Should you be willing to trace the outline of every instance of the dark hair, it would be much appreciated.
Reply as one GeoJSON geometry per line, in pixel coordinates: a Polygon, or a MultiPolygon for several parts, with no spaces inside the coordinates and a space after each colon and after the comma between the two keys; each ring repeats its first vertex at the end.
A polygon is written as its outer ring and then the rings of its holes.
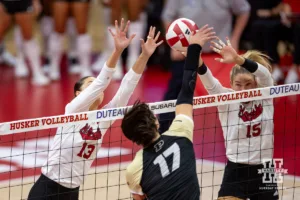
{"type": "Polygon", "coordinates": [[[74,86],[74,95],[76,98],[76,93],[77,91],[81,91],[81,88],[84,83],[84,81],[88,78],[92,76],[87,76],[85,77],[84,77],[77,81],[74,86]]]}
{"type": "Polygon", "coordinates": [[[150,145],[153,140],[156,136],[157,131],[158,132],[156,124],[156,118],[151,110],[150,110],[148,105],[143,102],[140,102],[140,100],[137,100],[134,104],[132,108],[126,113],[123,120],[122,121],[121,127],[124,134],[128,139],[136,143],[136,144],[144,146],[144,147],[150,145]]]}

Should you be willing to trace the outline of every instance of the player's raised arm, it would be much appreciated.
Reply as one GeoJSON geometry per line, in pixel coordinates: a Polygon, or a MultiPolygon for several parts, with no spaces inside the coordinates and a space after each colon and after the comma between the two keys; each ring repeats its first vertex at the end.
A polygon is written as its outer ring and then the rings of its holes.
{"type": "Polygon", "coordinates": [[[231,45],[230,41],[227,37],[227,44],[226,44],[219,39],[218,38],[219,42],[220,43],[212,42],[212,47],[211,47],[214,51],[222,56],[223,57],[214,59],[222,63],[226,63],[235,64],[240,66],[244,68],[254,75],[256,77],[257,83],[260,87],[265,87],[272,86],[274,83],[271,73],[271,66],[268,60],[268,56],[267,56],[262,53],[258,51],[248,51],[244,54],[243,55],[239,55],[231,45]]]}
{"type": "Polygon", "coordinates": [[[97,78],[90,82],[88,86],[83,90],[81,89],[82,83],[87,77],[82,78],[75,86],[74,90],[75,94],[74,93],[75,98],[67,105],[66,109],[66,113],[72,113],[85,111],[89,110],[90,106],[95,102],[95,100],[99,98],[99,96],[103,95],[103,91],[106,89],[110,82],[115,69],[116,64],[124,49],[127,48],[130,43],[135,36],[136,35],[131,35],[128,39],[126,36],[130,23],[128,20],[126,27],[122,18],[120,28],[116,19],[115,24],[116,30],[115,34],[110,28],[109,30],[111,34],[114,39],[115,44],[115,48],[111,55],[103,67],[97,78]]]}
{"type": "Polygon", "coordinates": [[[142,38],[141,40],[141,44],[142,52],[131,69],[128,71],[122,80],[121,84],[116,94],[113,98],[104,108],[121,107],[127,105],[128,102],[133,92],[137,85],[144,70],[149,59],[154,52],[155,50],[163,41],[161,41],[157,43],[160,33],[155,34],[155,27],[150,27],[150,30],[147,39],[146,44],[142,38]]]}
{"type": "Polygon", "coordinates": [[[190,37],[190,44],[187,51],[186,61],[185,61],[183,78],[181,90],[178,96],[176,104],[176,115],[180,115],[180,114],[188,116],[192,119],[193,111],[193,101],[195,85],[196,85],[197,69],[199,65],[199,59],[202,48],[203,45],[208,41],[215,38],[215,33],[213,32],[213,28],[209,27],[207,25],[203,27],[190,37]]]}

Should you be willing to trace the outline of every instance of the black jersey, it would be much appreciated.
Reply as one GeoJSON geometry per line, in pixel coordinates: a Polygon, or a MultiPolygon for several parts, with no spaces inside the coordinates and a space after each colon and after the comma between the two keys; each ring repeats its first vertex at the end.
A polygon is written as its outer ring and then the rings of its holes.
{"type": "Polygon", "coordinates": [[[171,200],[195,200],[200,198],[200,190],[197,176],[195,156],[192,142],[193,128],[193,121],[185,115],[178,115],[174,120],[169,130],[161,135],[154,143],[138,152],[132,163],[128,166],[126,176],[127,182],[132,193],[142,195],[146,195],[148,199],[171,200]]]}

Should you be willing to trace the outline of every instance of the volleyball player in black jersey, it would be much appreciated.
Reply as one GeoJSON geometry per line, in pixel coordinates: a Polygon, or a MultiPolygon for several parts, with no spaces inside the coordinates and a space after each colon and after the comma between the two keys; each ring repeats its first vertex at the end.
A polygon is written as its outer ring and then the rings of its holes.
{"type": "Polygon", "coordinates": [[[200,190],[197,177],[195,157],[193,147],[193,129],[194,125],[193,120],[193,97],[196,81],[197,68],[203,64],[201,58],[199,64],[199,59],[202,47],[207,41],[214,38],[214,33],[210,27],[206,26],[190,37],[190,46],[188,47],[186,63],[185,62],[182,87],[176,103],[176,116],[168,131],[160,135],[158,132],[158,121],[147,105],[138,101],[134,105],[125,115],[121,125],[124,135],[130,140],[139,145],[143,145],[143,149],[138,152],[131,164],[127,167],[126,176],[127,183],[135,200],[140,200],[144,199],[177,200],[185,199],[194,200],[199,200],[200,194],[200,190]]]}

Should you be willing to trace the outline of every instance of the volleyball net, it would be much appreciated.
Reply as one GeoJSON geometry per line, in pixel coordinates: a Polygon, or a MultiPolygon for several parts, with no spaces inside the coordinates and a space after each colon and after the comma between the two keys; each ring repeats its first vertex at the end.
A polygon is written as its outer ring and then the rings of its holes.
{"type": "MultiPolygon", "coordinates": [[[[116,120],[114,124],[109,128],[102,141],[101,147],[96,148],[96,157],[89,172],[85,174],[83,183],[80,187],[80,199],[107,199],[111,200],[120,199],[132,199],[125,178],[125,171],[127,166],[141,147],[135,145],[124,137],[120,128],[121,120],[129,107],[106,109],[69,115],[63,115],[0,123],[0,200],[26,199],[33,184],[41,174],[41,168],[45,163],[57,129],[67,124],[82,127],[81,131],[92,123],[116,120]]],[[[286,199],[297,200],[300,191],[300,146],[300,84],[297,83],[230,93],[194,97],[194,148],[197,161],[197,172],[201,193],[201,199],[217,199],[225,168],[227,162],[224,137],[217,106],[231,105],[258,100],[264,100],[273,99],[273,105],[262,105],[262,107],[256,107],[249,111],[238,110],[239,115],[253,119],[261,113],[265,106],[274,106],[274,114],[271,119],[274,123],[274,161],[270,166],[273,170],[266,170],[262,169],[259,173],[266,175],[268,181],[277,183],[280,199],[286,199]]],[[[168,116],[160,119],[161,123],[167,123],[172,121],[172,115],[165,114],[175,112],[176,100],[151,103],[148,104],[154,114],[168,116]]],[[[253,136],[262,137],[259,133],[258,128],[253,128],[252,132],[246,135],[244,139],[249,139],[253,136]]],[[[78,134],[78,132],[66,132],[61,134],[78,134]]],[[[91,133],[96,134],[98,130],[94,129],[91,133]]],[[[233,110],[228,110],[224,112],[233,112],[233,110]]]]}

